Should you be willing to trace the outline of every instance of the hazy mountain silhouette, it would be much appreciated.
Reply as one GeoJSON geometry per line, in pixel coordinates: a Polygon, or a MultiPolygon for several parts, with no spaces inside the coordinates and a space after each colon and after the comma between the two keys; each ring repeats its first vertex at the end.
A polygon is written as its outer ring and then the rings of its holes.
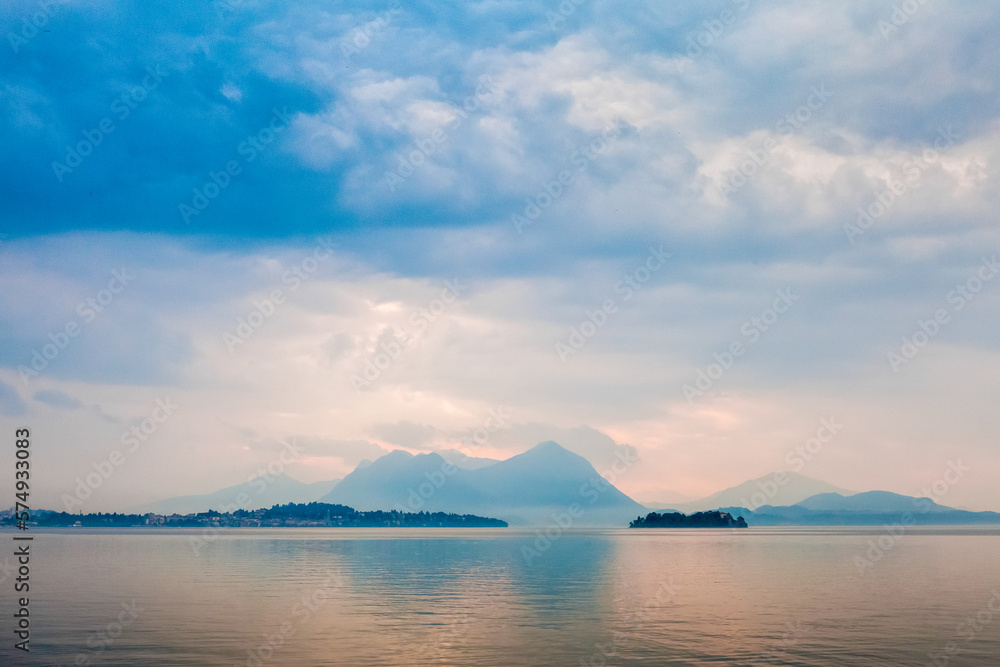
{"type": "Polygon", "coordinates": [[[833,493],[818,494],[792,506],[779,506],[765,505],[751,511],[744,507],[726,507],[722,510],[732,513],[741,513],[751,526],[808,525],[935,525],[1000,524],[1000,513],[960,510],[938,504],[929,498],[912,497],[885,491],[869,491],[847,497],[833,493]]]}
{"type": "Polygon", "coordinates": [[[818,494],[839,494],[843,496],[851,496],[855,492],[839,488],[829,483],[792,472],[779,472],[763,476],[720,491],[699,500],[684,503],[664,504],[663,507],[677,510],[686,513],[719,509],[721,507],[753,507],[767,504],[778,506],[793,505],[818,494]]]}
{"type": "Polygon", "coordinates": [[[451,464],[437,453],[415,455],[395,450],[362,469],[357,469],[344,478],[322,501],[347,505],[359,510],[380,509],[457,512],[500,518],[512,523],[550,524],[573,509],[572,525],[623,525],[646,509],[602,478],[587,460],[553,442],[545,442],[515,457],[470,470],[451,464]]]}
{"type": "Polygon", "coordinates": [[[954,511],[954,508],[939,505],[928,498],[920,499],[886,491],[870,491],[852,495],[847,497],[837,493],[823,493],[807,498],[796,505],[815,511],[852,511],[875,512],[899,512],[914,511],[917,500],[922,500],[919,511],[954,511]]]}
{"type": "MultiPolygon", "coordinates": [[[[456,450],[414,455],[398,449],[372,462],[364,460],[345,479],[305,484],[283,474],[228,487],[210,494],[176,497],[145,504],[129,510],[135,513],[184,514],[214,510],[267,508],[277,504],[319,502],[343,504],[361,511],[387,510],[467,513],[506,520],[513,525],[621,526],[650,511],[602,478],[588,460],[550,441],[503,461],[468,456],[456,450]]],[[[908,520],[915,524],[969,524],[1000,523],[1000,513],[960,510],[938,504],[928,498],[916,498],[886,491],[850,492],[820,481],[790,472],[784,477],[769,475],[729,488],[697,501],[661,508],[685,512],[720,510],[744,517],[751,526],[802,525],[889,525],[908,520]]]]}
{"type": "Polygon", "coordinates": [[[481,496],[465,487],[464,474],[469,472],[448,463],[443,457],[436,453],[414,455],[402,450],[396,450],[363,467],[359,466],[322,498],[322,502],[348,505],[360,511],[387,510],[397,509],[405,511],[446,511],[444,507],[480,505],[481,496]]]}
{"type": "Polygon", "coordinates": [[[437,450],[437,452],[440,456],[457,467],[467,470],[475,470],[489,466],[499,462],[499,460],[490,458],[480,457],[471,457],[460,451],[455,449],[437,450]]]}
{"type": "Polygon", "coordinates": [[[144,504],[131,509],[132,513],[182,514],[205,512],[209,510],[224,511],[224,508],[247,509],[269,508],[276,504],[305,503],[317,501],[337,485],[340,479],[306,484],[283,474],[266,477],[261,477],[249,482],[228,487],[209,494],[175,497],[144,504]]]}

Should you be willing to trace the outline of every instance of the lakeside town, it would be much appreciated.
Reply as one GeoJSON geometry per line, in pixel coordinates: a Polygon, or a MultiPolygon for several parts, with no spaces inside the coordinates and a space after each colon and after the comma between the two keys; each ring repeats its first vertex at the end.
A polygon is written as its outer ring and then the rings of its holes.
{"type": "MultiPolygon", "coordinates": [[[[282,527],[508,527],[507,521],[473,515],[437,512],[359,511],[343,505],[312,502],[307,504],[292,503],[253,510],[239,510],[223,513],[212,510],[200,513],[167,515],[152,513],[139,514],[105,513],[72,514],[45,510],[34,510],[27,524],[31,527],[129,528],[134,527],[192,528],[211,527],[217,528],[282,527]]],[[[13,510],[0,511],[0,527],[11,527],[17,525],[13,510]]]]}

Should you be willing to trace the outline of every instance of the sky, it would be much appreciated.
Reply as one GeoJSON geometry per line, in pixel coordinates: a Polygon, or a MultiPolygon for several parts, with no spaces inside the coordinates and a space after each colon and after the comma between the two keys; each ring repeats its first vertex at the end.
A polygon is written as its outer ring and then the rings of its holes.
{"type": "Polygon", "coordinates": [[[0,66],[0,442],[22,427],[32,431],[33,506],[62,509],[68,493],[83,511],[108,511],[174,495],[212,492],[270,468],[306,482],[334,479],[395,448],[505,458],[551,439],[581,454],[638,501],[679,502],[780,470],[792,470],[852,490],[884,489],[971,509],[1000,510],[1000,450],[997,446],[1000,98],[996,92],[1000,6],[983,0],[961,3],[867,0],[570,1],[384,2],[229,0],[201,3],[93,0],[42,2],[14,0],[3,4],[0,66]]]}

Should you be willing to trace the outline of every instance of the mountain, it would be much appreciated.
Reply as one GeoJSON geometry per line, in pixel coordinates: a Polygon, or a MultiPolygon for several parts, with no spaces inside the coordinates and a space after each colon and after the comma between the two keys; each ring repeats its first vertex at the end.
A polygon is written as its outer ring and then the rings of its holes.
{"type": "Polygon", "coordinates": [[[630,513],[644,508],[601,477],[587,459],[569,451],[552,441],[539,444],[531,450],[474,473],[475,484],[492,502],[513,507],[566,507],[575,503],[585,507],[588,512],[594,512],[627,508],[630,513]]]}
{"type": "Polygon", "coordinates": [[[944,511],[954,511],[954,508],[938,505],[928,498],[919,499],[886,491],[870,491],[852,495],[847,497],[837,493],[824,493],[812,496],[796,504],[812,511],[892,512],[923,511],[939,512],[944,511]]]}
{"type": "Polygon", "coordinates": [[[181,496],[148,503],[131,509],[132,513],[187,514],[212,510],[226,512],[223,508],[238,509],[252,509],[269,508],[276,504],[305,503],[316,501],[331,491],[341,480],[333,480],[306,484],[283,474],[278,474],[268,478],[260,477],[254,480],[225,488],[210,494],[181,496]]]}
{"type": "Polygon", "coordinates": [[[697,500],[694,497],[676,492],[670,491],[657,492],[658,500],[654,501],[639,501],[642,505],[654,510],[668,508],[672,508],[678,505],[682,505],[697,500]]]}
{"type": "Polygon", "coordinates": [[[544,442],[522,454],[475,469],[465,469],[450,463],[438,453],[413,455],[400,451],[391,452],[365,468],[353,471],[321,501],[347,505],[359,510],[396,509],[403,511],[435,511],[468,513],[504,519],[513,524],[545,525],[555,522],[554,514],[562,523],[571,514],[572,525],[624,525],[646,509],[602,478],[586,459],[565,449],[554,442],[544,442]]]}
{"type": "MultiPolygon", "coordinates": [[[[444,511],[443,507],[480,505],[481,496],[466,489],[461,480],[468,472],[449,463],[437,453],[414,455],[402,450],[396,450],[379,458],[365,467],[359,467],[349,474],[329,493],[321,498],[321,502],[346,505],[361,511],[390,510],[395,509],[402,511],[444,511]]],[[[473,513],[471,509],[461,513],[473,513]]]]}
{"type": "Polygon", "coordinates": [[[715,493],[700,500],[684,503],[674,503],[670,508],[687,513],[699,511],[713,510],[725,507],[747,507],[752,508],[764,505],[786,506],[793,505],[818,494],[839,494],[843,496],[852,496],[854,492],[839,488],[831,484],[796,473],[779,471],[715,493]]]}
{"type": "Polygon", "coordinates": [[[455,449],[447,449],[443,450],[438,450],[438,454],[447,461],[460,468],[467,470],[475,470],[489,466],[499,462],[497,459],[478,457],[471,457],[460,451],[455,449]]]}
{"type": "Polygon", "coordinates": [[[830,493],[819,494],[806,499],[796,505],[784,506],[765,505],[752,510],[742,507],[725,507],[720,509],[735,515],[742,515],[751,526],[814,525],[841,526],[864,525],[898,526],[919,525],[949,525],[1000,524],[1000,513],[966,511],[940,505],[928,498],[912,497],[885,491],[870,491],[846,497],[840,494],[830,493]]]}

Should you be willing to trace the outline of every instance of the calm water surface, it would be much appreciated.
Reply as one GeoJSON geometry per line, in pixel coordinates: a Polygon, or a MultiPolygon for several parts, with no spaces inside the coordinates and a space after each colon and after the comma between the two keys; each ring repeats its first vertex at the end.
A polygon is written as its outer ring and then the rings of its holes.
{"type": "MultiPolygon", "coordinates": [[[[199,543],[200,531],[34,531],[31,566],[32,649],[29,658],[12,649],[13,578],[0,582],[2,610],[0,664],[75,665],[691,665],[718,664],[829,665],[927,665],[952,642],[948,665],[1000,665],[1000,610],[1000,567],[1000,529],[913,528],[891,541],[882,529],[607,530],[567,532],[545,546],[532,530],[380,529],[232,529],[199,543]],[[880,557],[861,573],[856,558],[880,557]],[[881,536],[887,551],[872,550],[881,536]]],[[[12,553],[10,532],[0,534],[12,553]]]]}

